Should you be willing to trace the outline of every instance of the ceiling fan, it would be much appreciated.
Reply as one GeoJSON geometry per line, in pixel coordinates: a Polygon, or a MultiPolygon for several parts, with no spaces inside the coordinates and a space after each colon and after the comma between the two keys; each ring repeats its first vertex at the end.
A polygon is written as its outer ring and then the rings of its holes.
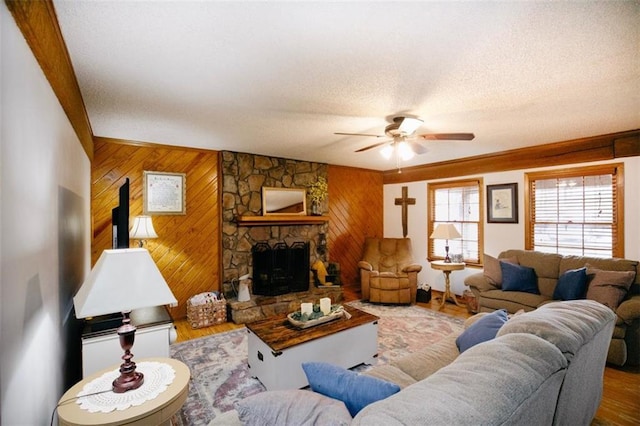
{"type": "Polygon", "coordinates": [[[400,159],[405,161],[411,158],[416,154],[420,155],[429,151],[419,143],[419,139],[430,140],[472,140],[476,136],[472,133],[443,133],[415,134],[418,128],[423,124],[423,120],[417,118],[405,116],[397,116],[393,118],[393,122],[385,127],[385,135],[370,134],[364,133],[352,133],[336,132],[335,135],[360,136],[381,138],[388,137],[393,139],[376,143],[357,150],[354,152],[361,152],[384,146],[380,153],[388,159],[395,154],[398,168],[400,170],[399,165],[400,159]]]}

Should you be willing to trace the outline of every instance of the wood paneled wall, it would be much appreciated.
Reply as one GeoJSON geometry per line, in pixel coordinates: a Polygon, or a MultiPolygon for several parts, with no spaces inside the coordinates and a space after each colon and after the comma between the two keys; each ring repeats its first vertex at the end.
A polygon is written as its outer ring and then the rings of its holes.
{"type": "Polygon", "coordinates": [[[328,169],[329,197],[329,234],[328,238],[330,261],[340,262],[342,284],[359,290],[359,273],[357,264],[361,259],[363,244],[366,237],[383,237],[383,172],[369,170],[330,165],[328,169]]]}
{"type": "MultiPolygon", "coordinates": [[[[218,290],[220,279],[220,234],[219,175],[218,152],[147,144],[139,144],[104,138],[94,138],[95,151],[92,167],[92,265],[96,262],[103,250],[111,248],[111,210],[118,205],[118,189],[128,176],[130,180],[130,225],[135,216],[143,213],[143,171],[153,171],[186,173],[186,215],[152,215],[154,227],[160,238],[147,241],[146,246],[179,302],[178,308],[171,308],[171,314],[174,319],[186,317],[186,302],[192,296],[201,292],[218,290]]],[[[131,241],[130,246],[135,247],[138,241],[131,241]]]]}

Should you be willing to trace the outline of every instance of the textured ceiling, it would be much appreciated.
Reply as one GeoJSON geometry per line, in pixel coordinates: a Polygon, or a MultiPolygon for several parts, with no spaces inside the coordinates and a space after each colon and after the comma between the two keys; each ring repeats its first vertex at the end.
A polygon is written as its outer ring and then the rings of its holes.
{"type": "Polygon", "coordinates": [[[63,1],[53,1],[95,135],[173,145],[237,151],[382,170],[394,169],[394,161],[384,160],[375,149],[360,154],[353,151],[381,140],[373,138],[333,135],[335,131],[382,134],[391,117],[403,113],[421,117],[425,122],[418,132],[474,132],[474,141],[423,141],[429,152],[403,164],[415,165],[533,145],[640,128],[640,1],[583,2],[383,2],[63,1]]]}

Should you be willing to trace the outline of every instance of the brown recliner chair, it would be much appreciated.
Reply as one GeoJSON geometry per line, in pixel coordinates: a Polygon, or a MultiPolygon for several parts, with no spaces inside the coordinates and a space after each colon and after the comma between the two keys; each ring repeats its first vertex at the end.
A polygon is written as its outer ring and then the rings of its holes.
{"type": "Polygon", "coordinates": [[[365,241],[362,259],[358,264],[360,271],[362,298],[371,302],[378,303],[412,304],[416,302],[417,282],[417,274],[421,271],[422,266],[413,262],[411,240],[407,238],[367,238],[365,241]]]}

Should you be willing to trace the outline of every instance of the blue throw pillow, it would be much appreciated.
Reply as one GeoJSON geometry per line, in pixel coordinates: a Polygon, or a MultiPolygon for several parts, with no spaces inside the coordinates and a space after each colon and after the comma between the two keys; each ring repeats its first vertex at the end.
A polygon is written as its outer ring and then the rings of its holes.
{"type": "Polygon", "coordinates": [[[501,309],[484,316],[475,322],[464,331],[456,340],[456,345],[461,353],[478,344],[495,338],[498,331],[508,320],[508,314],[506,310],[501,309]]]}
{"type": "Polygon", "coordinates": [[[583,299],[586,295],[588,279],[587,281],[586,267],[572,270],[568,270],[560,276],[553,294],[553,299],[566,301],[567,300],[572,300],[583,299]]]}
{"type": "Polygon", "coordinates": [[[344,402],[348,410],[353,417],[363,408],[369,404],[388,397],[396,393],[401,389],[398,385],[370,376],[359,374],[332,364],[321,362],[309,362],[301,364],[310,386],[313,391],[344,402]]]}
{"type": "Polygon", "coordinates": [[[500,262],[500,264],[502,275],[502,291],[515,291],[526,292],[540,295],[537,284],[537,277],[534,269],[527,267],[504,262],[500,262]]]}

